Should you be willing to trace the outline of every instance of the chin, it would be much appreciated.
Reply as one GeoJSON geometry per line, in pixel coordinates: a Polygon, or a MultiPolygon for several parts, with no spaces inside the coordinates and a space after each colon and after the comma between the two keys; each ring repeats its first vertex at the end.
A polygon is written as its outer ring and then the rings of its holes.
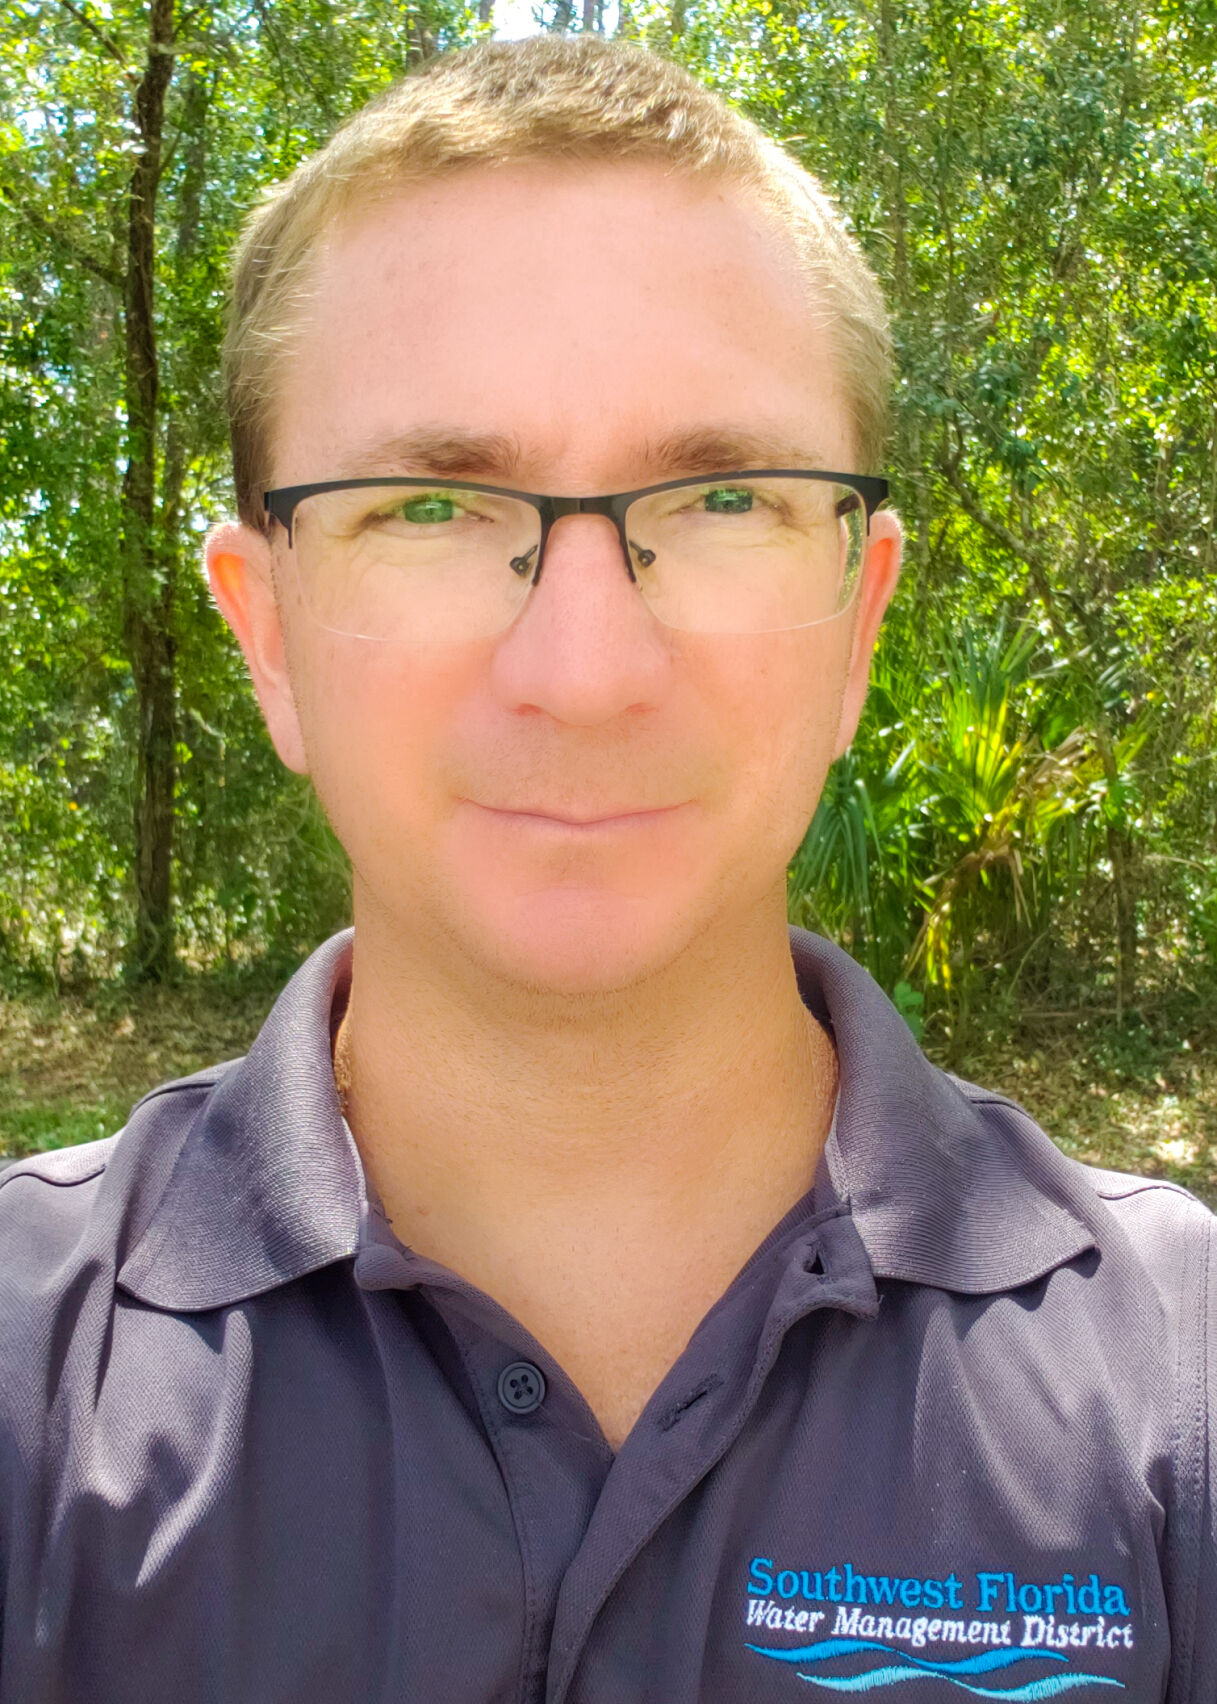
{"type": "Polygon", "coordinates": [[[628,896],[599,889],[556,887],[525,895],[504,896],[491,908],[492,895],[482,894],[467,915],[471,953],[495,977],[533,993],[566,996],[613,994],[631,988],[667,967],[686,945],[686,928],[681,925],[688,908],[668,895],[628,896]]]}

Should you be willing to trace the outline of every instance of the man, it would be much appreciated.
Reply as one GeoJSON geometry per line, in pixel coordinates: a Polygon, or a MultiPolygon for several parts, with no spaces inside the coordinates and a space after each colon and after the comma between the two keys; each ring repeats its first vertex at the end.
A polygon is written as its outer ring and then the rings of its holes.
{"type": "Polygon", "coordinates": [[[256,213],[238,257],[228,358],[239,518],[210,535],[207,566],[284,762],[309,774],[354,866],[354,934],[326,943],[291,981],[247,1058],[154,1092],[116,1138],[13,1167],[0,1187],[4,1622],[0,1701],[674,1704],[877,1691],[910,1698],[1217,1697],[1207,1339],[1212,1218],[1182,1190],[1069,1163],[1018,1108],[931,1068],[881,991],[841,951],[785,924],[785,875],[832,760],[852,738],[901,543],[878,473],[888,343],[874,280],[822,193],[748,124],[659,58],[601,41],[537,39],[447,57],[358,117],[256,213]]]}

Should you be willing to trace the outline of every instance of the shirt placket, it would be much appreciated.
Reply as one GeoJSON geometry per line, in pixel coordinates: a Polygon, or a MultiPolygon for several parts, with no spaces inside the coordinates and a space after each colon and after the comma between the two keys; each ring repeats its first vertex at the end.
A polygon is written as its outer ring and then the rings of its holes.
{"type": "Polygon", "coordinates": [[[583,1542],[562,1583],[550,1645],[546,1704],[577,1704],[576,1682],[580,1664],[591,1652],[596,1618],[639,1554],[698,1483],[716,1466],[742,1432],[792,1325],[819,1309],[835,1308],[864,1319],[876,1315],[879,1301],[870,1262],[847,1208],[837,1206],[816,1217],[785,1252],[779,1279],[742,1285],[709,1317],[648,1405],[618,1457],[597,1502],[583,1542]]]}
{"type": "Polygon", "coordinates": [[[384,1222],[374,1220],[356,1271],[369,1287],[417,1288],[440,1315],[455,1343],[508,1497],[515,1526],[525,1599],[516,1704],[578,1704],[572,1688],[599,1613],[644,1546],[727,1451],[743,1429],[792,1325],[817,1309],[838,1308],[860,1317],[872,1317],[879,1306],[872,1269],[847,1205],[835,1198],[738,1276],[658,1388],[615,1458],[582,1394],[546,1350],[498,1303],[447,1269],[402,1248],[384,1222]]]}
{"type": "Polygon", "coordinates": [[[519,1547],[525,1602],[517,1704],[543,1704],[553,1623],[561,1583],[581,1545],[613,1463],[613,1455],[584,1399],[561,1368],[505,1311],[479,1293],[459,1286],[437,1288],[431,1296],[455,1340],[509,1499],[519,1547]]]}

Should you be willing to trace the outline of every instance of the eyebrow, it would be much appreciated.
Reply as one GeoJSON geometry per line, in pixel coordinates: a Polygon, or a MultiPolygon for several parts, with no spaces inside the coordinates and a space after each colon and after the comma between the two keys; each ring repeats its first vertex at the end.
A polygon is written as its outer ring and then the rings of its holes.
{"type": "Polygon", "coordinates": [[[827,464],[823,453],[812,442],[796,443],[779,434],[769,431],[728,426],[703,428],[671,434],[644,448],[643,463],[661,472],[677,476],[686,472],[692,475],[750,467],[824,468],[827,464]]]}
{"type": "MultiPolygon", "coordinates": [[[[459,427],[435,426],[396,435],[364,445],[345,460],[344,478],[414,474],[456,479],[462,477],[514,483],[529,460],[519,439],[505,434],[472,432],[459,427]]],[[[826,458],[810,443],[797,444],[778,433],[730,426],[714,426],[674,432],[638,445],[638,465],[649,470],[642,484],[669,477],[691,476],[756,467],[823,468],[826,458]]]]}
{"type": "Polygon", "coordinates": [[[456,427],[432,427],[393,436],[365,445],[345,460],[344,478],[413,473],[450,477],[477,474],[506,479],[524,459],[519,441],[503,434],[470,432],[456,427]]]}

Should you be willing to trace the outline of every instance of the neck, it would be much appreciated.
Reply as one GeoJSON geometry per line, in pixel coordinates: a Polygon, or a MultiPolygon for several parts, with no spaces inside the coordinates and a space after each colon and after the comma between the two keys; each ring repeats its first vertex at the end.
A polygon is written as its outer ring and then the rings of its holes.
{"type": "Polygon", "coordinates": [[[832,1043],[800,1002],[782,909],[695,944],[659,974],[616,993],[572,998],[508,989],[468,966],[438,965],[425,943],[400,939],[381,919],[361,932],[358,912],[350,1001],[339,1033],[336,1066],[351,1126],[367,1167],[402,1241],[470,1272],[461,1246],[502,1245],[506,1226],[517,1225],[526,1247],[543,1219],[567,1226],[612,1222],[616,1241],[631,1222],[644,1242],[649,1224],[667,1238],[711,1234],[725,1221],[755,1243],[809,1187],[830,1120],[836,1086],[832,1043]]]}

